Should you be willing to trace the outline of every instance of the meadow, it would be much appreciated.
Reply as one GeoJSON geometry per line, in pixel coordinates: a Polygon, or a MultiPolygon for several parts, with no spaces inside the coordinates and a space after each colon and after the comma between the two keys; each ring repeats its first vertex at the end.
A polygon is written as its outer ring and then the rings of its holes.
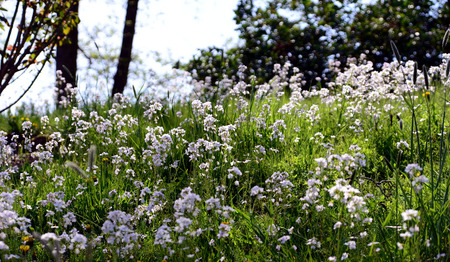
{"type": "Polygon", "coordinates": [[[448,155],[450,144],[449,121],[447,116],[448,56],[444,54],[443,64],[424,73],[411,60],[401,65],[396,62],[386,63],[381,71],[374,71],[372,62],[357,58],[327,86],[303,90],[302,73],[286,64],[275,66],[276,77],[266,84],[257,85],[243,66],[235,81],[223,80],[216,88],[198,82],[191,98],[183,100],[160,99],[135,90],[133,97],[117,95],[111,101],[82,103],[76,100],[76,89],[72,89],[62,109],[44,115],[24,110],[0,116],[0,254],[1,260],[44,261],[375,261],[448,261],[450,252],[449,209],[450,169],[448,155]]]}

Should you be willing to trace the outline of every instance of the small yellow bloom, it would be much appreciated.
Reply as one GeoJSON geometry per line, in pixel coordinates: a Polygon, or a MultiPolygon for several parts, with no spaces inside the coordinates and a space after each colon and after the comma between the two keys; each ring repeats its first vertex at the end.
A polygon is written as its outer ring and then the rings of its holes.
{"type": "Polygon", "coordinates": [[[22,252],[26,252],[29,251],[30,247],[29,245],[20,245],[20,249],[22,252]]]}
{"type": "Polygon", "coordinates": [[[102,157],[102,162],[106,162],[110,160],[106,157],[104,157],[103,159],[102,157]]]}
{"type": "Polygon", "coordinates": [[[27,242],[33,242],[34,240],[35,239],[31,236],[24,236],[23,238],[22,236],[22,241],[29,243],[27,242]]]}
{"type": "Polygon", "coordinates": [[[226,221],[224,221],[220,223],[223,224],[228,225],[230,223],[226,221]]]}

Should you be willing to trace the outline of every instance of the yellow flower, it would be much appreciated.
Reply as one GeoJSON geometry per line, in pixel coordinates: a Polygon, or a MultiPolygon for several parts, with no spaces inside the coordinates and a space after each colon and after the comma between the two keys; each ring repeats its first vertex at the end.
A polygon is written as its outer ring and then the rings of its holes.
{"type": "Polygon", "coordinates": [[[29,245],[20,245],[20,249],[22,252],[26,252],[29,251],[30,247],[29,245]]]}
{"type": "Polygon", "coordinates": [[[22,236],[22,241],[29,243],[29,242],[33,242],[34,240],[35,239],[31,236],[24,236],[23,238],[22,236]]]}
{"type": "Polygon", "coordinates": [[[98,178],[94,176],[90,177],[83,180],[87,183],[88,182],[97,182],[98,178]]]}
{"type": "Polygon", "coordinates": [[[226,221],[224,221],[220,223],[223,224],[228,225],[230,223],[226,221]]]}
{"type": "Polygon", "coordinates": [[[426,92],[422,94],[423,97],[428,99],[429,100],[430,99],[430,95],[431,95],[430,91],[426,91],[426,92]]]}

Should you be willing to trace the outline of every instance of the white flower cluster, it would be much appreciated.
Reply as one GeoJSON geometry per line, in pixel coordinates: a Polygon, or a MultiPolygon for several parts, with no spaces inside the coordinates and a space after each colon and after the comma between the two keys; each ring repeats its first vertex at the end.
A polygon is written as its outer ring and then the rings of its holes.
{"type": "Polygon", "coordinates": [[[416,176],[419,172],[423,170],[419,165],[414,163],[415,164],[408,164],[406,168],[405,167],[405,172],[408,174],[411,179],[416,176]]]}
{"type": "Polygon", "coordinates": [[[5,166],[9,166],[13,156],[14,155],[15,143],[8,143],[7,137],[7,133],[1,130],[0,131],[0,167],[5,166]]]}
{"type": "Polygon", "coordinates": [[[78,232],[78,230],[74,228],[70,231],[70,235],[65,232],[63,232],[60,236],[52,235],[48,235],[48,233],[41,236],[41,239],[45,240],[45,239],[49,240],[51,239],[54,241],[58,241],[60,245],[57,247],[59,247],[59,251],[62,255],[63,254],[67,252],[67,249],[71,251],[75,252],[75,254],[79,254],[81,250],[85,250],[86,249],[88,245],[88,241],[86,237],[78,232]]]}
{"type": "MultiPolygon", "coordinates": [[[[170,134],[162,134],[163,130],[161,127],[152,128],[148,126],[147,130],[148,132],[145,137],[145,141],[149,144],[148,149],[144,150],[143,155],[144,153],[144,159],[151,158],[152,162],[155,167],[159,167],[164,165],[167,157],[169,156],[173,142],[174,142],[170,134]]],[[[181,136],[185,133],[176,132],[178,131],[171,131],[181,136]]],[[[147,163],[151,166],[151,161],[147,163]]]]}
{"type": "MultiPolygon", "coordinates": [[[[171,257],[175,252],[172,245],[185,245],[184,250],[188,250],[192,248],[188,245],[191,239],[198,238],[204,231],[214,231],[218,233],[214,237],[209,240],[209,245],[214,246],[218,240],[228,237],[232,229],[231,225],[235,222],[231,218],[231,213],[236,210],[228,206],[223,206],[220,199],[212,197],[203,202],[207,212],[207,214],[205,218],[205,213],[201,212],[202,205],[200,196],[192,192],[192,188],[188,187],[182,190],[179,197],[174,204],[174,226],[171,227],[172,219],[165,219],[160,227],[156,230],[154,245],[159,245],[167,250],[171,257]],[[212,227],[204,228],[199,228],[199,221],[206,218],[211,221],[213,218],[221,221],[217,228],[212,227]]],[[[224,188],[217,187],[218,193],[224,188]]],[[[208,237],[214,236],[209,234],[208,237]]],[[[195,257],[193,255],[189,257],[195,257]]]]}
{"type": "Polygon", "coordinates": [[[203,103],[199,100],[193,100],[191,104],[193,111],[194,115],[197,117],[203,117],[207,115],[207,114],[211,112],[212,108],[211,102],[207,102],[203,103]]]}
{"type": "Polygon", "coordinates": [[[320,158],[316,159],[318,166],[315,173],[316,176],[323,176],[325,181],[327,180],[327,171],[335,171],[339,172],[343,176],[347,174],[352,175],[356,171],[362,167],[366,166],[365,155],[357,152],[352,156],[348,154],[338,155],[334,154],[330,155],[326,158],[320,158]]]}
{"type": "Polygon", "coordinates": [[[66,208],[68,207],[71,202],[69,199],[66,203],[66,201],[64,201],[65,196],[65,192],[63,191],[60,191],[56,192],[52,192],[48,194],[47,195],[47,199],[38,201],[38,203],[42,205],[42,206],[46,206],[50,204],[52,204],[57,212],[61,212],[66,208]]]}
{"type": "MultiPolygon", "coordinates": [[[[400,237],[406,240],[407,239],[413,237],[414,234],[420,231],[418,223],[420,220],[419,211],[413,209],[409,209],[402,212],[403,225],[402,228],[404,231],[398,235],[400,236],[400,237]]],[[[399,246],[402,246],[402,243],[398,243],[399,246]]]]}
{"type": "Polygon", "coordinates": [[[197,207],[196,206],[196,202],[202,201],[201,200],[200,196],[194,193],[192,193],[192,188],[188,187],[182,190],[180,194],[181,198],[177,199],[174,204],[175,214],[173,215],[177,218],[182,216],[188,213],[192,214],[195,218],[200,211],[201,210],[197,207]]]}
{"type": "Polygon", "coordinates": [[[221,150],[222,144],[216,141],[208,141],[204,139],[198,139],[197,142],[193,142],[189,143],[187,150],[186,148],[186,153],[189,157],[191,161],[193,160],[197,160],[200,158],[204,158],[206,153],[213,154],[213,152],[217,152],[221,150]]]}
{"type": "Polygon", "coordinates": [[[13,238],[13,236],[8,236],[8,233],[12,231],[17,234],[22,233],[29,235],[27,231],[29,229],[31,221],[27,218],[19,216],[16,211],[14,211],[13,205],[15,204],[16,198],[23,196],[19,191],[15,190],[9,193],[5,192],[0,193],[0,250],[6,250],[10,248],[3,240],[10,238],[13,238]]]}
{"type": "Polygon", "coordinates": [[[285,140],[285,137],[282,131],[286,129],[286,125],[283,119],[278,119],[268,128],[272,130],[272,131],[270,139],[273,140],[277,140],[277,139],[282,142],[286,141],[285,140]]]}
{"type": "Polygon", "coordinates": [[[337,179],[335,186],[331,187],[328,191],[333,199],[338,200],[345,204],[349,213],[354,213],[355,217],[359,218],[358,212],[368,213],[367,207],[363,197],[359,196],[360,192],[359,190],[354,188],[350,185],[349,185],[347,181],[343,179],[337,179]]]}
{"type": "Polygon", "coordinates": [[[286,172],[275,172],[265,181],[266,187],[266,191],[270,196],[270,201],[272,201],[277,206],[278,206],[284,201],[283,197],[290,199],[293,196],[289,193],[294,186],[290,180],[288,179],[290,175],[286,172]]]}
{"type": "Polygon", "coordinates": [[[164,220],[163,224],[157,230],[155,238],[154,245],[160,245],[165,248],[168,248],[169,252],[172,253],[171,248],[167,246],[170,243],[181,244],[185,241],[187,236],[195,237],[199,235],[205,230],[200,228],[196,229],[190,226],[197,222],[193,221],[198,215],[200,211],[198,204],[201,200],[198,194],[193,193],[191,187],[186,187],[188,188],[184,188],[180,194],[180,198],[176,200],[173,207],[175,211],[174,216],[176,224],[173,228],[168,225],[168,223],[173,222],[169,219],[164,220]],[[171,236],[172,232],[178,233],[179,235],[176,243],[171,236]]]}
{"type": "Polygon", "coordinates": [[[117,210],[108,212],[107,220],[103,223],[102,228],[102,233],[108,244],[116,245],[120,247],[120,253],[121,257],[125,257],[135,246],[140,238],[140,234],[136,233],[133,228],[134,226],[133,216],[124,212],[119,210],[117,210]]]}

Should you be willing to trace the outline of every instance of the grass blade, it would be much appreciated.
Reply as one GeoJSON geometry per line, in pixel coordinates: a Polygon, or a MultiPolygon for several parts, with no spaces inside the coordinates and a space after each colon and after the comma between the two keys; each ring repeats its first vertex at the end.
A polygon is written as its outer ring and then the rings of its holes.
{"type": "Polygon", "coordinates": [[[446,77],[448,78],[449,77],[450,69],[450,58],[447,62],[446,71],[446,77]]]}
{"type": "Polygon", "coordinates": [[[448,29],[447,30],[444,36],[442,44],[442,48],[445,49],[443,48],[447,45],[450,34],[450,28],[448,29]]]}
{"type": "Polygon", "coordinates": [[[427,70],[427,68],[424,64],[423,66],[423,72],[425,81],[426,89],[427,90],[429,90],[429,80],[427,70]]]}
{"type": "Polygon", "coordinates": [[[393,50],[395,56],[399,64],[401,64],[401,60],[402,62],[400,54],[394,42],[392,40],[390,41],[391,47],[393,50]]]}
{"type": "Polygon", "coordinates": [[[418,63],[416,62],[414,62],[414,67],[413,80],[413,84],[416,85],[417,81],[418,71],[417,73],[418,67],[418,63]]]}

